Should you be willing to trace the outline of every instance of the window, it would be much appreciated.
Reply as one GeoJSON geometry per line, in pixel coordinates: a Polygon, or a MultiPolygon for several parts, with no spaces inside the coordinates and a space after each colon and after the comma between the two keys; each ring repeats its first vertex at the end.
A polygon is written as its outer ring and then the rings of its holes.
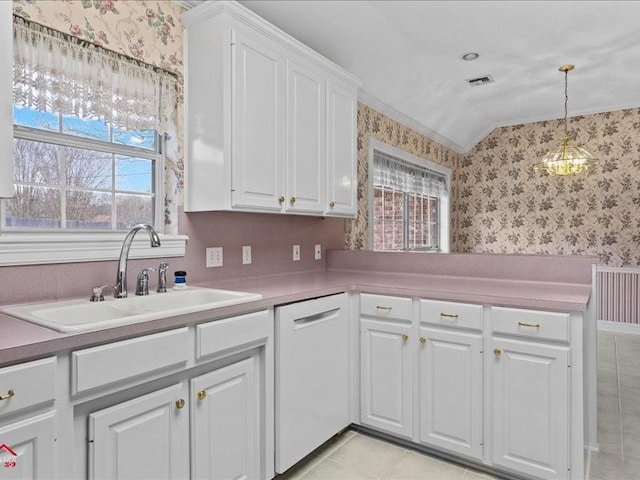
{"type": "Polygon", "coordinates": [[[370,139],[370,165],[372,198],[370,215],[371,221],[371,240],[374,250],[399,251],[434,251],[447,252],[449,227],[448,194],[450,170],[384,144],[374,139],[370,139]]]}
{"type": "Polygon", "coordinates": [[[22,230],[126,230],[138,223],[148,223],[162,227],[163,185],[162,134],[174,117],[176,80],[172,75],[123,56],[16,17],[14,24],[13,112],[14,116],[14,197],[3,202],[1,214],[3,231],[22,230]]]}

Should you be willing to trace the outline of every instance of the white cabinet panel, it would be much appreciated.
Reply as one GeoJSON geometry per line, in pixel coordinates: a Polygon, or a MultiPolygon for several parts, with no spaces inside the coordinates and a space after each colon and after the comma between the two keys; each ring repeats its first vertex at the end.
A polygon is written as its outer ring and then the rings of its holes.
{"type": "Polygon", "coordinates": [[[56,376],[56,357],[43,359],[11,366],[0,369],[0,395],[11,396],[0,402],[0,417],[46,402],[53,402],[55,394],[56,376]]]}
{"type": "Polygon", "coordinates": [[[7,66],[13,65],[13,56],[12,47],[13,43],[12,14],[12,2],[0,2],[0,34],[2,38],[0,42],[0,65],[5,66],[0,74],[0,197],[13,197],[13,126],[12,103],[12,69],[7,66]]]}
{"type": "Polygon", "coordinates": [[[360,319],[361,345],[361,423],[410,438],[412,431],[412,359],[409,338],[411,329],[408,324],[401,324],[364,319],[360,319]]]}
{"type": "Polygon", "coordinates": [[[214,371],[191,380],[191,397],[195,403],[193,409],[193,477],[197,479],[236,480],[258,478],[260,469],[260,396],[253,358],[249,358],[214,371]]]}
{"type": "Polygon", "coordinates": [[[32,417],[0,428],[0,443],[5,445],[12,450],[3,449],[0,454],[3,460],[0,469],[1,473],[0,478],[10,480],[23,480],[50,479],[55,469],[55,436],[54,431],[55,427],[54,412],[48,413],[32,417]],[[9,462],[9,466],[5,466],[5,462],[9,462]],[[18,456],[13,457],[12,451],[18,456]]]}
{"type": "Polygon", "coordinates": [[[482,335],[428,328],[421,328],[419,342],[419,386],[420,438],[421,442],[477,459],[482,458],[482,335]]]}
{"type": "Polygon", "coordinates": [[[357,135],[356,127],[357,105],[356,93],[341,88],[327,81],[327,211],[327,215],[354,216],[357,210],[357,151],[356,147],[357,135]]]}
{"type": "Polygon", "coordinates": [[[136,479],[183,479],[189,477],[189,438],[188,403],[183,403],[181,409],[176,402],[183,399],[181,385],[175,385],[114,406],[89,415],[90,467],[90,478],[95,479],[131,480],[136,479]]]}
{"type": "Polygon", "coordinates": [[[286,165],[286,189],[288,197],[285,202],[286,211],[313,213],[322,213],[324,209],[325,171],[325,80],[317,73],[301,64],[287,61],[287,76],[286,99],[287,110],[286,121],[287,142],[286,165]]]}
{"type": "Polygon", "coordinates": [[[492,462],[496,465],[510,468],[523,473],[546,479],[569,479],[569,348],[494,337],[492,341],[492,396],[493,400],[492,415],[492,462]]]}
{"type": "Polygon", "coordinates": [[[340,294],[278,307],[276,314],[276,472],[282,473],[341,430],[349,425],[349,323],[347,294],[340,294]]]}
{"type": "Polygon", "coordinates": [[[278,211],[282,208],[278,198],[285,193],[282,183],[283,173],[283,114],[281,110],[283,103],[283,78],[284,62],[275,45],[263,38],[259,38],[244,32],[234,31],[232,53],[232,126],[231,130],[233,159],[232,178],[232,206],[237,207],[248,207],[278,211]]]}

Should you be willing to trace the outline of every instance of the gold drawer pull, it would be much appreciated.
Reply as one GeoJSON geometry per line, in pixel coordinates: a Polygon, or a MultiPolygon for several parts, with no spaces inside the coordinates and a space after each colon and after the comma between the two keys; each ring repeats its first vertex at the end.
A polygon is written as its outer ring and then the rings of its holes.
{"type": "Polygon", "coordinates": [[[493,351],[493,352],[496,357],[500,357],[502,353],[502,349],[498,348],[495,348],[493,351]]]}
{"type": "Polygon", "coordinates": [[[335,202],[333,201],[331,201],[329,205],[331,209],[332,207],[332,210],[335,206],[335,202]]]}
{"type": "Polygon", "coordinates": [[[184,399],[180,399],[175,402],[176,406],[178,409],[182,409],[185,405],[185,401],[184,399]]]}
{"type": "Polygon", "coordinates": [[[458,314],[442,313],[440,313],[441,318],[442,317],[451,318],[458,318],[459,316],[458,314]]]}
{"type": "Polygon", "coordinates": [[[388,306],[384,306],[378,305],[376,307],[377,310],[381,310],[388,311],[392,310],[392,307],[388,306]]]}
{"type": "Polygon", "coordinates": [[[280,196],[278,200],[280,204],[284,203],[285,199],[285,197],[284,196],[280,196]]]}
{"type": "Polygon", "coordinates": [[[523,322],[518,322],[519,326],[523,327],[540,328],[540,324],[535,324],[523,322]]]}
{"type": "Polygon", "coordinates": [[[419,339],[420,345],[421,343],[423,345],[427,343],[427,338],[423,336],[422,335],[419,339]]]}
{"type": "Polygon", "coordinates": [[[296,197],[291,197],[290,200],[291,205],[294,205],[296,201],[296,197]]]}
{"type": "Polygon", "coordinates": [[[0,401],[6,400],[12,398],[15,394],[14,390],[12,389],[10,389],[6,394],[2,395],[0,395],[0,401]]]}
{"type": "Polygon", "coordinates": [[[207,396],[207,392],[204,390],[202,390],[198,392],[197,395],[198,400],[204,400],[207,396]]]}
{"type": "Polygon", "coordinates": [[[407,342],[409,338],[410,337],[406,334],[402,334],[402,336],[401,337],[403,342],[407,342]]]}

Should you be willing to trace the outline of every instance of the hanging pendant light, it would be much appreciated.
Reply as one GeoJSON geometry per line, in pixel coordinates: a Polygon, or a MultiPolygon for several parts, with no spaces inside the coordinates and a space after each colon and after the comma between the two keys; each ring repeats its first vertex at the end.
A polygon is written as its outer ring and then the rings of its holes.
{"type": "Polygon", "coordinates": [[[547,153],[539,164],[534,167],[536,172],[546,172],[550,175],[556,175],[563,176],[577,174],[594,166],[598,163],[597,159],[585,149],[572,144],[568,135],[567,118],[568,92],[568,72],[574,69],[574,65],[568,64],[560,67],[559,71],[564,72],[565,76],[565,93],[564,116],[564,137],[561,145],[547,153]]]}

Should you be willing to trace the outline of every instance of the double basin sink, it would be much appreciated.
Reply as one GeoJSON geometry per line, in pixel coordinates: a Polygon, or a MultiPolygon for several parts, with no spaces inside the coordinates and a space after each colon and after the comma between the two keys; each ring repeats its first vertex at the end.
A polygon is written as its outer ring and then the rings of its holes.
{"type": "Polygon", "coordinates": [[[132,296],[122,299],[107,298],[100,302],[89,302],[88,299],[13,306],[2,309],[3,313],[64,333],[71,333],[97,330],[191,313],[263,299],[261,294],[195,287],[189,287],[184,290],[170,290],[165,293],[152,293],[147,296],[132,296]]]}

